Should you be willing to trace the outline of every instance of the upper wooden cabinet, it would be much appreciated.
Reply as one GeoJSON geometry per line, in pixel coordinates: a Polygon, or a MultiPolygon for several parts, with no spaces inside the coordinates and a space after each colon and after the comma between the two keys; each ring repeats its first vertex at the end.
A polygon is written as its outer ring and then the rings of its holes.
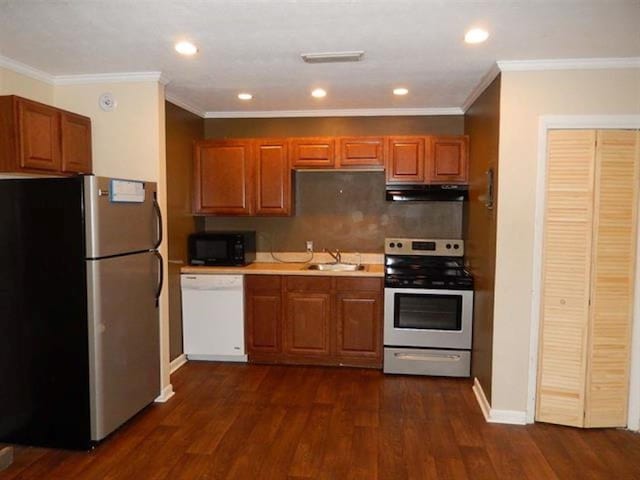
{"type": "Polygon", "coordinates": [[[256,189],[255,196],[256,200],[255,213],[259,215],[290,215],[292,210],[292,204],[291,171],[289,163],[289,148],[287,140],[256,140],[255,145],[255,185],[256,189]]]}
{"type": "Polygon", "coordinates": [[[292,211],[292,192],[291,171],[289,163],[289,146],[287,140],[260,140],[201,141],[196,143],[194,150],[195,165],[194,213],[221,215],[252,215],[277,216],[290,215],[292,211]]]}
{"type": "Polygon", "coordinates": [[[385,142],[384,137],[341,137],[339,140],[339,153],[337,163],[338,167],[356,168],[377,167],[384,167],[384,150],[385,142]]]}
{"type": "Polygon", "coordinates": [[[401,183],[430,184],[468,183],[468,138],[464,136],[435,136],[417,137],[411,136],[409,137],[389,137],[386,170],[387,183],[392,184],[401,183]]]}
{"type": "Polygon", "coordinates": [[[62,171],[72,173],[90,173],[92,169],[91,123],[90,119],[82,116],[66,112],[62,112],[61,117],[61,151],[62,171]]]}
{"type": "Polygon", "coordinates": [[[291,143],[292,154],[291,163],[292,168],[333,168],[335,164],[335,138],[331,137],[314,137],[310,138],[292,138],[291,143]]]}
{"type": "Polygon", "coordinates": [[[427,172],[426,179],[428,183],[466,183],[468,180],[468,138],[464,136],[435,136],[430,138],[430,153],[427,157],[427,163],[426,168],[427,172]]]}
{"type": "Polygon", "coordinates": [[[426,178],[425,175],[425,137],[406,136],[404,137],[388,137],[388,147],[386,171],[386,178],[388,183],[424,183],[426,178]]]}
{"type": "Polygon", "coordinates": [[[91,173],[91,122],[89,118],[16,96],[1,96],[0,101],[0,171],[5,172],[53,174],[91,173]]]}
{"type": "Polygon", "coordinates": [[[19,150],[20,168],[27,170],[41,170],[49,172],[61,171],[60,119],[58,109],[23,99],[18,99],[17,103],[19,142],[19,150]]]}
{"type": "Polygon", "coordinates": [[[194,209],[196,213],[243,215],[251,215],[253,211],[253,177],[251,140],[237,140],[235,141],[207,141],[197,143],[195,147],[195,183],[194,190],[195,196],[194,209]]]}

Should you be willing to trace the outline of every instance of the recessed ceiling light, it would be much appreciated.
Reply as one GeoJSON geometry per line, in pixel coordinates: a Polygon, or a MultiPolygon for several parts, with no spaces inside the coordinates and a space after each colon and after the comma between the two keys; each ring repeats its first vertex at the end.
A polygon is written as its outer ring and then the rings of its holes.
{"type": "Polygon", "coordinates": [[[397,88],[393,89],[393,94],[399,96],[407,95],[409,91],[407,90],[409,89],[402,87],[397,88]]]}
{"type": "Polygon", "coordinates": [[[251,100],[253,97],[253,95],[249,93],[240,93],[239,92],[238,97],[240,100],[251,100]]]}
{"type": "Polygon", "coordinates": [[[177,43],[175,46],[175,50],[179,53],[183,55],[193,55],[198,52],[198,48],[193,44],[189,42],[185,41],[184,41],[177,43]]]}
{"type": "Polygon", "coordinates": [[[316,98],[322,98],[326,96],[328,94],[327,93],[324,89],[320,88],[315,88],[311,93],[312,96],[316,98]]]}
{"type": "Polygon", "coordinates": [[[466,32],[464,39],[466,43],[474,44],[481,43],[487,40],[489,34],[486,30],[479,28],[473,28],[466,32]]]}

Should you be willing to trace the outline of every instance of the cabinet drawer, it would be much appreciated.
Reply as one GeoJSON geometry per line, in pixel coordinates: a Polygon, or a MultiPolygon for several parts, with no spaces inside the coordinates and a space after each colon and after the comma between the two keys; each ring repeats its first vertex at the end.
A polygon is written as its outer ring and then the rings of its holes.
{"type": "Polygon", "coordinates": [[[281,289],[282,281],[282,276],[278,275],[245,275],[245,288],[248,290],[267,290],[272,291],[281,289]]]}
{"type": "Polygon", "coordinates": [[[338,292],[349,291],[363,291],[382,292],[382,279],[378,278],[340,278],[342,277],[336,279],[336,289],[338,292]]]}
{"type": "Polygon", "coordinates": [[[384,137],[347,137],[340,139],[340,146],[339,167],[384,167],[384,137]]]}
{"type": "Polygon", "coordinates": [[[292,167],[333,168],[335,161],[335,138],[300,138],[292,140],[292,167]]]}
{"type": "Polygon", "coordinates": [[[327,293],[331,290],[332,284],[332,277],[287,276],[286,281],[287,291],[314,291],[327,293]]]}

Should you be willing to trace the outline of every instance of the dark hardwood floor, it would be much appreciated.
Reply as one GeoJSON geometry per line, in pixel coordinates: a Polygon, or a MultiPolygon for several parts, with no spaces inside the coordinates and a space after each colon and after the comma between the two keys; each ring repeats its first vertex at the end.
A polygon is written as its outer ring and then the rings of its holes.
{"type": "Polygon", "coordinates": [[[14,464],[0,475],[0,480],[17,479],[59,480],[194,479],[390,479],[640,479],[640,435],[620,430],[583,430],[540,424],[523,427],[485,423],[467,380],[382,375],[379,371],[335,368],[258,366],[190,362],[171,377],[177,395],[165,405],[152,405],[90,453],[17,447],[14,464]]]}

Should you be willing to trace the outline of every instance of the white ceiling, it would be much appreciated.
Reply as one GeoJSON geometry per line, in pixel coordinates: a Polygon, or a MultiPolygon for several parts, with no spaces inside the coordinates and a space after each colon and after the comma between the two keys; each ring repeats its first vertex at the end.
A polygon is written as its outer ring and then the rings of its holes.
{"type": "Polygon", "coordinates": [[[193,0],[0,0],[0,54],[54,75],[160,71],[170,80],[167,92],[202,111],[284,110],[459,107],[497,60],[620,57],[640,57],[640,0],[504,0],[500,1],[426,0],[255,0],[251,1],[193,0]],[[299,58],[301,53],[364,49],[364,60],[358,63],[306,64],[299,58]],[[484,26],[492,35],[485,44],[470,46],[463,42],[464,32],[471,26],[484,26]],[[201,50],[194,58],[181,57],[173,51],[174,42],[185,39],[193,41],[201,50]],[[308,94],[315,87],[324,87],[329,95],[319,101],[308,94]],[[400,85],[410,88],[407,97],[393,97],[390,89],[400,85]],[[254,100],[243,103],[235,97],[240,90],[254,93],[254,100]]]}

